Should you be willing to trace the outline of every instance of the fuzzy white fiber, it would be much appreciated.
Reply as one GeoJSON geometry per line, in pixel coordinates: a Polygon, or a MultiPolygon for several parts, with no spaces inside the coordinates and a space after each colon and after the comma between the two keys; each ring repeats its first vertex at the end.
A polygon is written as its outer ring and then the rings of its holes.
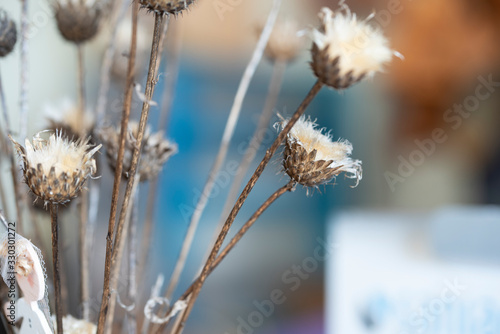
{"type": "MultiPolygon", "coordinates": [[[[325,128],[318,128],[317,124],[309,118],[302,116],[292,128],[288,135],[287,140],[297,142],[309,153],[316,149],[317,153],[315,159],[317,162],[319,160],[332,161],[328,168],[339,168],[339,173],[344,172],[348,178],[356,179],[356,186],[362,178],[362,169],[360,160],[353,160],[350,156],[354,147],[349,141],[340,139],[337,141],[333,141],[330,132],[324,133],[325,128]]],[[[284,119],[281,123],[281,128],[284,128],[289,121],[284,119]]]]}
{"type": "Polygon", "coordinates": [[[352,13],[347,6],[343,4],[340,11],[334,12],[328,8],[323,8],[319,14],[322,24],[320,28],[312,30],[312,37],[313,41],[320,50],[327,50],[329,57],[332,61],[339,57],[340,77],[352,71],[353,76],[355,77],[365,74],[372,76],[377,72],[383,70],[383,66],[392,59],[392,55],[400,55],[390,49],[388,41],[380,29],[370,26],[367,21],[372,17],[362,21],[357,20],[356,14],[352,13]]]}

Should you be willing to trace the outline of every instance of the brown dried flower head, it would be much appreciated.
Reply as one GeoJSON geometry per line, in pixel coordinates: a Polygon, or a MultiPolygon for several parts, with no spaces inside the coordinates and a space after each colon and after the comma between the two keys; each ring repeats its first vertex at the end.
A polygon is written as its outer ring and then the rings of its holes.
{"type": "MultiPolygon", "coordinates": [[[[289,62],[295,59],[299,53],[303,45],[302,41],[298,34],[299,30],[297,23],[291,20],[276,22],[265,49],[265,53],[266,57],[273,61],[278,61],[289,62]]],[[[259,27],[259,36],[262,31],[263,27],[259,27]]]]}
{"type": "Polygon", "coordinates": [[[7,14],[4,10],[0,10],[0,57],[4,57],[10,53],[13,49],[16,43],[17,39],[17,30],[14,21],[9,18],[7,14]]]}
{"type": "Polygon", "coordinates": [[[101,145],[94,147],[88,144],[90,138],[74,141],[62,136],[60,132],[50,135],[48,140],[41,138],[41,131],[34,136],[32,144],[27,138],[23,147],[11,138],[23,162],[22,167],[25,181],[33,193],[46,204],[64,204],[78,196],[88,178],[96,173],[96,163],[93,155],[100,149],[101,145]]]}
{"type": "MultiPolygon", "coordinates": [[[[158,175],[169,158],[177,152],[177,145],[165,139],[162,132],[150,133],[149,129],[146,129],[143,139],[140,160],[137,172],[140,177],[140,181],[144,182],[153,178],[158,175]]],[[[120,127],[107,127],[102,129],[98,130],[98,136],[106,149],[106,153],[110,167],[114,170],[116,166],[119,148],[120,138],[120,127]]],[[[136,141],[139,125],[137,122],[130,122],[129,127],[129,132],[126,138],[125,149],[123,163],[123,176],[128,178],[128,173],[131,167],[133,152],[136,146],[136,141]]]]}
{"type": "Polygon", "coordinates": [[[312,69],[320,81],[327,85],[337,89],[345,89],[367,77],[371,77],[377,72],[383,70],[384,65],[392,59],[393,55],[401,55],[389,48],[388,41],[380,30],[369,25],[367,21],[371,19],[373,15],[362,21],[357,20],[356,14],[351,13],[350,9],[341,0],[341,8],[336,13],[327,8],[323,8],[319,14],[322,23],[318,29],[314,29],[311,34],[313,39],[312,54],[312,69]]]}
{"type": "Polygon", "coordinates": [[[98,32],[103,12],[103,1],[95,0],[56,0],[55,5],[55,16],[58,28],[63,37],[70,42],[81,43],[92,39],[98,32]]]}
{"type": "Polygon", "coordinates": [[[160,14],[172,14],[176,15],[187,9],[192,4],[196,1],[194,0],[140,0],[141,5],[149,10],[156,12],[160,14]]]}
{"type": "MultiPolygon", "coordinates": [[[[353,149],[351,144],[346,140],[332,141],[330,133],[324,134],[322,129],[317,129],[317,124],[309,119],[302,116],[293,127],[287,136],[284,152],[284,157],[283,164],[285,172],[295,181],[300,184],[307,187],[316,187],[323,184],[327,184],[338,175],[343,172],[349,178],[353,178],[356,182],[354,186],[357,186],[362,177],[361,160],[353,160],[349,157],[353,149]]],[[[284,120],[277,126],[285,127],[289,120],[284,120]]]]}
{"type": "Polygon", "coordinates": [[[31,242],[22,237],[18,236],[15,241],[13,245],[9,243],[9,239],[6,237],[0,246],[0,256],[6,259],[10,256],[14,255],[15,259],[15,266],[14,268],[17,275],[26,277],[33,272],[34,268],[34,262],[30,255],[28,251],[28,246],[31,242]],[[11,250],[9,253],[9,249],[11,250]]]}

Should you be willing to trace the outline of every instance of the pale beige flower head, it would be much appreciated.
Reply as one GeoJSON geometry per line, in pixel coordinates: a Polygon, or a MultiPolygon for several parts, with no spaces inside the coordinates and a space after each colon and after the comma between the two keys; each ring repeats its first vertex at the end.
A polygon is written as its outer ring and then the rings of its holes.
{"type": "MultiPolygon", "coordinates": [[[[70,315],[68,315],[63,317],[63,325],[64,333],[71,334],[92,334],[96,333],[97,329],[96,325],[87,321],[74,318],[70,315]]],[[[54,315],[53,320],[54,328],[58,329],[57,328],[57,322],[54,315]]]]}
{"type": "Polygon", "coordinates": [[[11,138],[23,162],[22,167],[25,181],[33,193],[46,204],[63,204],[78,196],[88,178],[95,174],[96,170],[96,163],[93,155],[100,149],[101,145],[94,147],[88,143],[90,138],[74,141],[62,136],[60,132],[52,133],[47,140],[41,137],[42,132],[38,132],[33,139],[32,144],[27,138],[23,147],[11,138]]]}
{"type": "MultiPolygon", "coordinates": [[[[303,41],[299,34],[299,29],[297,23],[291,20],[285,20],[276,22],[265,49],[265,54],[271,61],[278,61],[289,62],[293,60],[297,57],[303,46],[303,41]]],[[[260,27],[259,34],[262,32],[263,27],[260,27]]]]}
{"type": "Polygon", "coordinates": [[[340,9],[335,12],[328,8],[323,8],[319,14],[321,21],[320,28],[312,30],[313,45],[312,50],[312,67],[315,74],[321,82],[337,89],[344,89],[366,77],[371,77],[377,72],[382,71],[384,67],[394,56],[399,54],[390,49],[388,41],[380,29],[372,26],[368,22],[373,15],[364,20],[359,20],[341,0],[340,9]]]}
{"type": "Polygon", "coordinates": [[[47,105],[45,108],[45,113],[51,129],[55,131],[61,131],[63,136],[74,139],[77,139],[81,137],[86,137],[92,133],[95,123],[93,115],[87,111],[82,114],[78,106],[70,99],[64,99],[59,105],[47,105]]]}
{"type": "MultiPolygon", "coordinates": [[[[164,165],[173,154],[177,153],[177,145],[164,138],[162,131],[153,133],[147,127],[142,141],[141,155],[139,165],[137,172],[140,177],[140,181],[145,181],[150,180],[157,176],[161,171],[164,165]]],[[[98,130],[98,136],[104,145],[110,167],[114,170],[116,167],[118,155],[120,139],[120,133],[121,129],[119,125],[118,127],[108,127],[98,130]]],[[[127,178],[131,167],[132,158],[136,145],[139,126],[138,122],[130,122],[128,133],[126,137],[123,164],[123,176],[127,178]]]]}
{"type": "MultiPolygon", "coordinates": [[[[339,174],[344,173],[347,178],[351,178],[355,180],[354,188],[362,178],[362,172],[361,161],[350,158],[353,148],[351,144],[346,140],[332,141],[331,133],[324,133],[324,129],[318,129],[316,123],[302,116],[292,128],[288,134],[285,145],[283,165],[285,171],[293,180],[302,185],[309,187],[316,187],[323,184],[327,184],[339,174]]],[[[285,127],[289,120],[284,120],[277,126],[285,127]]]]}

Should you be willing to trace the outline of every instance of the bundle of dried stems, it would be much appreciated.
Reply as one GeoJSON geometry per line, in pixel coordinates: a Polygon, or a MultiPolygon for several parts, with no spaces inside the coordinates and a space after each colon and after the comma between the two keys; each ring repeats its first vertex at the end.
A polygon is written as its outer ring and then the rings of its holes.
{"type": "Polygon", "coordinates": [[[0,104],[1,108],[0,147],[1,162],[9,165],[12,188],[7,186],[7,178],[0,174],[0,204],[7,217],[17,221],[18,232],[24,231],[43,247],[37,215],[19,183],[23,179],[31,192],[50,210],[53,260],[52,269],[57,333],[74,332],[76,327],[99,333],[126,331],[148,333],[169,331],[175,334],[181,333],[208,276],[224,259],[268,207],[284,194],[294,190],[298,184],[310,189],[329,183],[341,173],[359,183],[362,177],[361,161],[351,159],[352,146],[347,140],[335,141],[304,114],[310,103],[325,85],[340,91],[380,71],[397,53],[391,50],[382,32],[370,25],[369,19],[359,21],[342,0],[336,12],[324,7],[319,15],[320,26],[307,32],[312,41],[311,68],[317,80],[293,115],[276,124],[278,135],[239,195],[244,178],[262,143],[263,132],[267,130],[278,98],[286,66],[302,52],[303,40],[294,21],[276,21],[282,0],[273,0],[267,21],[259,32],[259,39],[238,87],[217,154],[200,198],[192,215],[181,250],[163,298],[161,292],[164,277],[159,278],[150,296],[137,287],[138,278],[143,279],[151,244],[158,179],[163,166],[176,151],[176,146],[164,138],[174,97],[179,61],[181,37],[170,16],[183,20],[181,15],[196,7],[196,0],[53,0],[54,18],[62,37],[75,46],[78,66],[76,70],[78,102],[73,111],[52,122],[52,130],[38,132],[30,142],[26,139],[28,120],[28,16],[29,0],[21,0],[21,24],[19,37],[15,22],[0,7],[0,58],[9,56],[20,36],[21,59],[20,122],[18,131],[14,133],[0,77],[0,104]],[[252,140],[239,166],[202,267],[191,285],[175,303],[170,303],[183,271],[196,231],[222,165],[226,158],[245,98],[255,72],[264,55],[273,63],[273,73],[269,84],[268,95],[252,140]],[[80,261],[80,296],[82,325],[76,325],[77,320],[63,315],[61,255],[58,208],[78,197],[80,261]],[[91,324],[90,291],[90,251],[97,218],[98,195],[106,183],[91,179],[103,163],[96,160],[95,155],[102,145],[106,150],[106,156],[114,174],[107,233],[103,286],[96,326],[91,324]],[[106,115],[118,26],[131,4],[132,23],[120,127],[102,127],[102,122],[113,115],[106,115]],[[282,168],[290,180],[270,196],[255,212],[222,251],[221,249],[226,237],[241,208],[269,162],[284,143],[282,168]],[[138,94],[143,103],[138,123],[130,121],[131,110],[137,71],[138,17],[141,8],[151,13],[154,23],[147,78],[144,93],[138,94]],[[99,94],[96,103],[86,100],[84,44],[100,33],[107,22],[111,32],[101,69],[99,94]],[[148,119],[160,67],[160,59],[164,49],[167,56],[166,69],[168,76],[163,94],[162,111],[157,133],[151,134],[148,128],[148,119]],[[143,234],[138,236],[138,193],[143,183],[149,183],[148,202],[143,234]],[[118,282],[125,260],[128,264],[128,308],[121,302],[118,282]],[[127,322],[116,324],[117,304],[127,312],[127,322]],[[9,188],[14,190],[14,211],[9,202],[9,188]],[[16,150],[21,160],[22,176],[15,161],[16,150]],[[89,183],[91,197],[84,186],[89,183]],[[85,112],[94,108],[94,113],[85,112]]]}

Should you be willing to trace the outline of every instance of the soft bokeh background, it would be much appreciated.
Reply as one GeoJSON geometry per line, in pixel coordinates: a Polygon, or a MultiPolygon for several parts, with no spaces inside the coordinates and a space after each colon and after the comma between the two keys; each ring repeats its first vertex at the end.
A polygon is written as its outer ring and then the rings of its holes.
{"type": "MultiPolygon", "coordinates": [[[[349,0],[348,5],[363,19],[375,9],[379,14],[371,21],[385,30],[393,48],[404,55],[404,60],[395,59],[385,72],[342,93],[325,88],[306,111],[320,126],[332,129],[333,138],[346,138],[354,144],[353,157],[363,161],[363,179],[357,188],[351,189],[349,181],[338,177],[337,185],[316,191],[310,196],[301,188],[283,197],[265,213],[237,248],[208,280],[185,333],[325,333],[327,319],[329,333],[373,333],[377,326],[343,327],[336,320],[366,309],[352,301],[358,296],[347,291],[385,292],[391,297],[390,282],[409,291],[428,291],[416,281],[403,285],[401,276],[395,274],[376,250],[387,244],[417,240],[412,234],[398,233],[401,224],[431,224],[429,219],[448,206],[475,205],[480,211],[484,205],[498,205],[500,200],[499,99],[498,88],[459,124],[446,118],[449,109],[475,95],[479,77],[499,81],[500,2],[495,0],[418,0],[362,1],[349,0]],[[306,277],[300,278],[300,288],[290,291],[290,270],[315,254],[315,249],[332,236],[341,245],[330,259],[333,269],[325,276],[323,262],[306,277]],[[286,298],[259,326],[241,326],[274,289],[286,290],[286,298]],[[431,154],[425,156],[415,141],[427,142],[435,129],[442,129],[448,140],[437,144],[431,154]],[[349,245],[366,234],[364,224],[378,233],[371,246],[341,247],[345,241],[349,245]],[[339,270],[345,274],[341,283],[334,280],[339,270]],[[395,224],[384,224],[386,213],[395,224]],[[372,271],[350,269],[367,267],[369,263],[372,271]],[[401,165],[413,160],[413,168],[401,165]],[[334,300],[337,306],[324,308],[334,300]]],[[[255,28],[264,21],[271,4],[264,0],[204,0],[173,22],[182,37],[179,77],[167,136],[179,144],[179,153],[169,161],[163,172],[155,212],[156,229],[145,281],[138,283],[148,292],[159,273],[170,276],[188,224],[183,208],[194,205],[212,165],[237,86],[257,39],[255,28]],[[221,3],[228,5],[229,10],[221,14],[215,6],[221,3]]],[[[46,127],[44,105],[57,104],[64,98],[76,98],[76,50],[59,36],[46,1],[32,1],[30,11],[32,30],[30,36],[30,135],[46,127]]],[[[264,59],[250,88],[226,163],[242,159],[241,148],[248,144],[264,102],[272,66],[264,59]]],[[[221,183],[204,213],[177,296],[187,287],[198,270],[223,206],[229,186],[221,183]]],[[[315,80],[309,68],[309,41],[305,38],[304,51],[296,61],[288,66],[276,111],[286,115],[293,113],[315,80]]],[[[96,232],[92,261],[93,296],[99,301],[102,284],[105,239],[112,176],[105,165],[102,170],[104,189],[101,194],[99,228],[96,232]]],[[[234,232],[271,193],[288,180],[280,171],[280,160],[278,155],[266,170],[236,220],[234,232]]],[[[63,224],[67,248],[65,263],[70,287],[68,310],[77,316],[77,220],[71,207],[63,224]]],[[[451,253],[462,248],[473,223],[480,229],[479,240],[490,234],[500,221],[497,214],[491,224],[480,224],[483,216],[474,210],[465,224],[452,224],[457,218],[435,218],[453,222],[446,225],[445,237],[435,239],[434,248],[450,244],[447,235],[463,235],[450,245],[451,253]]],[[[100,64],[111,28],[104,26],[102,34],[85,47],[88,103],[92,108],[96,101],[100,64]]],[[[19,69],[19,46],[14,53],[0,62],[0,69],[13,124],[18,123],[19,69]]],[[[285,0],[280,17],[296,19],[304,30],[318,23],[316,14],[322,6],[337,7],[337,1],[311,1],[285,0]]],[[[471,275],[498,275],[499,254],[493,243],[485,242],[483,251],[470,259],[467,250],[456,256],[458,263],[465,257],[474,263],[471,275]],[[493,272],[482,273],[485,266],[493,272]]],[[[404,258],[403,262],[417,274],[435,277],[434,284],[439,286],[443,276],[438,273],[449,260],[435,255],[426,260],[439,263],[431,268],[412,267],[412,259],[404,258]]],[[[121,108],[122,84],[116,79],[107,113],[107,122],[116,124],[121,108]]],[[[18,1],[2,0],[0,4],[12,17],[19,18],[18,1]]],[[[260,160],[276,133],[269,123],[269,134],[256,157],[260,160]]],[[[144,13],[141,18],[148,45],[152,16],[144,13]]],[[[160,101],[165,78],[169,73],[161,75],[154,100],[160,101]]],[[[500,329],[490,324],[490,331],[457,331],[453,333],[497,333],[500,329]]],[[[150,126],[155,127],[160,108],[152,108],[150,126]]],[[[422,228],[424,239],[433,238],[435,230],[422,228]]],[[[140,191],[143,208],[148,189],[145,185],[140,191]]],[[[419,309],[414,294],[407,293],[413,307],[419,309]]],[[[144,86],[145,71],[138,74],[138,81],[144,86]]],[[[139,114],[139,103],[135,103],[134,118],[139,114]]],[[[403,252],[395,246],[387,252],[403,252]]],[[[376,314],[381,309],[370,305],[376,314]]]]}

